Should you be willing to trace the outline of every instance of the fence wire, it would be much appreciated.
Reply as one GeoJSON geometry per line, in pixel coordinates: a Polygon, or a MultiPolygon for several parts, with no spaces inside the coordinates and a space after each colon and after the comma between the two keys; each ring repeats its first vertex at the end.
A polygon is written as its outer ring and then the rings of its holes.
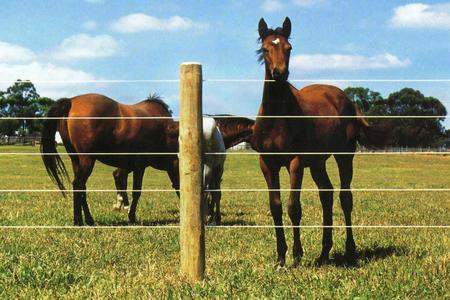
{"type": "MultiPolygon", "coordinates": [[[[279,226],[273,225],[205,225],[204,228],[215,229],[257,229],[282,228],[287,229],[291,228],[310,229],[314,229],[333,228],[337,229],[348,228],[373,229],[421,229],[446,229],[450,228],[450,225],[354,225],[350,226],[342,225],[333,225],[329,226],[319,225],[298,225],[300,226],[288,225],[279,226]]],[[[119,226],[83,226],[61,225],[2,225],[0,229],[67,229],[86,230],[109,229],[123,229],[127,230],[132,229],[180,229],[180,225],[163,225],[149,226],[141,225],[119,226]]]]}
{"type": "MultiPolygon", "coordinates": [[[[434,229],[449,229],[450,225],[354,225],[350,226],[342,225],[325,226],[321,225],[302,225],[298,226],[288,225],[279,226],[273,225],[228,225],[214,226],[206,225],[205,227],[210,229],[283,228],[321,229],[326,228],[350,228],[413,229],[427,228],[434,229]]],[[[315,189],[302,188],[304,189],[208,189],[204,192],[268,192],[272,191],[289,192],[293,191],[304,192],[338,191],[365,192],[378,192],[382,191],[395,192],[449,192],[450,188],[391,188],[315,189]]],[[[371,152],[280,152],[269,153],[245,152],[203,153],[207,155],[444,155],[449,152],[433,151],[412,151],[401,152],[373,151],[371,152]]],[[[399,116],[257,116],[249,115],[245,116],[209,115],[204,117],[224,118],[245,118],[256,119],[260,118],[315,119],[329,118],[350,119],[407,119],[444,119],[448,116],[411,115],[399,116]]],[[[71,229],[82,230],[115,229],[123,230],[136,229],[179,229],[180,225],[168,225],[146,226],[135,225],[129,226],[89,226],[85,227],[64,225],[0,225],[0,229],[71,229]]],[[[342,82],[377,83],[450,83],[450,79],[291,79],[290,82],[296,82],[309,83],[313,82],[334,83],[342,82]]],[[[110,84],[133,83],[179,83],[180,79],[148,79],[126,80],[120,79],[116,80],[42,80],[32,81],[36,84],[110,84]]],[[[118,117],[0,117],[0,120],[45,120],[49,119],[66,120],[83,120],[96,119],[100,120],[133,119],[151,120],[156,119],[179,119],[179,117],[118,117]]],[[[1,156],[11,155],[15,156],[22,155],[119,155],[178,155],[178,152],[164,153],[153,152],[137,153],[45,153],[23,152],[0,152],[1,156]]],[[[147,189],[135,190],[96,189],[92,190],[66,190],[66,192],[172,192],[180,191],[173,189],[147,189]]],[[[254,83],[274,82],[274,80],[254,79],[212,79],[203,79],[203,82],[220,83],[254,83]]],[[[39,192],[62,192],[56,189],[2,189],[0,193],[39,192]]],[[[29,81],[12,81],[16,83],[23,83],[29,81]]],[[[4,84],[12,82],[0,81],[4,84]]]]}

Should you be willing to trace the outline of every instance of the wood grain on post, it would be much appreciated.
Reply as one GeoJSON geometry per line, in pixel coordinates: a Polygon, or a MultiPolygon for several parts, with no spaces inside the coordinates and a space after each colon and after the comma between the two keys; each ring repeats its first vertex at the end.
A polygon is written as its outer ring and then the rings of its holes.
{"type": "Polygon", "coordinates": [[[195,63],[182,63],[180,70],[180,132],[179,136],[180,168],[180,256],[181,261],[180,264],[181,273],[192,281],[202,280],[204,278],[205,262],[205,233],[202,202],[203,165],[202,158],[202,70],[201,64],[195,63]]]}

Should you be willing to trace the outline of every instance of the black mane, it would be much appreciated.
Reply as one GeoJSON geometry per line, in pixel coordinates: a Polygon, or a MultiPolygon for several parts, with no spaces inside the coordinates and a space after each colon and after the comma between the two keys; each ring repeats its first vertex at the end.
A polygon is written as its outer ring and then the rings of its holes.
{"type": "Polygon", "coordinates": [[[146,102],[152,102],[158,104],[164,108],[170,115],[171,117],[173,113],[173,112],[170,108],[168,104],[163,101],[161,97],[157,94],[151,94],[143,101],[146,102]]]}

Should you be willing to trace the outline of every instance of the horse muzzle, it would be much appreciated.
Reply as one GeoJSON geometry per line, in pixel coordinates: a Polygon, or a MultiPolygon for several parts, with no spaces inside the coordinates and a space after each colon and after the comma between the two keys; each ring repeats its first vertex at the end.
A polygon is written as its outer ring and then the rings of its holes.
{"type": "Polygon", "coordinates": [[[272,73],[272,78],[277,82],[283,82],[287,81],[289,75],[289,71],[287,70],[280,71],[278,68],[274,68],[276,69],[273,69],[271,73],[272,73]]]}

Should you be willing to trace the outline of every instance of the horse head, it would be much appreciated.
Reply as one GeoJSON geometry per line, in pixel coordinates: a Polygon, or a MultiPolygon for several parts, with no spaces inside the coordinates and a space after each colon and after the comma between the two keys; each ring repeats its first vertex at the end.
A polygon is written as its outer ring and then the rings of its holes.
{"type": "Polygon", "coordinates": [[[291,32],[291,21],[287,16],[282,26],[275,29],[269,29],[263,18],[259,21],[258,30],[261,43],[261,48],[257,51],[260,55],[259,59],[264,62],[266,69],[266,79],[271,79],[280,82],[287,81],[289,74],[289,60],[292,47],[288,40],[291,32]]]}

